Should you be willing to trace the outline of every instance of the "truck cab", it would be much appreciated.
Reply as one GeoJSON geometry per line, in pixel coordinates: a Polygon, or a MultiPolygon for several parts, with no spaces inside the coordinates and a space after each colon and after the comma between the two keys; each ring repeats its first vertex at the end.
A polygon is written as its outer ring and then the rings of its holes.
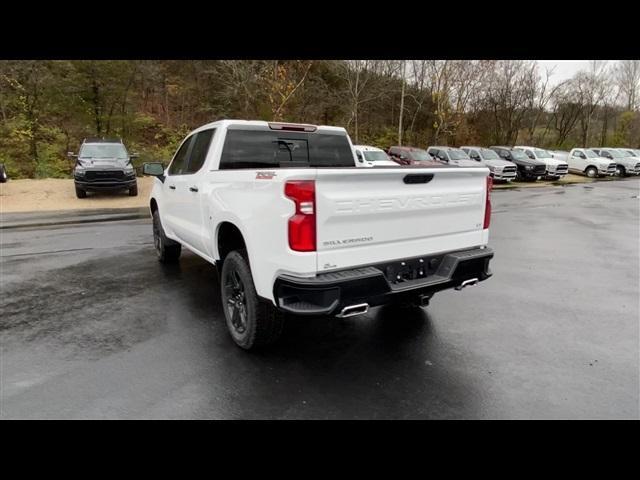
{"type": "Polygon", "coordinates": [[[567,154],[567,162],[569,166],[569,171],[586,175],[591,178],[616,175],[617,167],[616,163],[604,157],[600,156],[597,152],[592,149],[582,148],[574,148],[567,154]]]}
{"type": "Polygon", "coordinates": [[[554,158],[552,154],[547,150],[535,147],[527,146],[515,146],[514,149],[521,150],[531,159],[540,161],[546,163],[546,177],[553,179],[558,179],[564,177],[568,172],[568,163],[564,161],[554,158]]]}

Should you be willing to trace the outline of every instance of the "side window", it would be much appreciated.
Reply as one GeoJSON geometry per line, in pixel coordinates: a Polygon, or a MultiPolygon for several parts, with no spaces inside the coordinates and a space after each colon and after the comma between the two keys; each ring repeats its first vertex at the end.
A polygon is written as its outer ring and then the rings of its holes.
{"type": "Polygon", "coordinates": [[[529,150],[526,150],[525,152],[527,156],[531,159],[535,159],[534,153],[529,150]]]}
{"type": "Polygon", "coordinates": [[[183,143],[177,153],[176,153],[170,166],[168,172],[169,175],[180,175],[185,173],[190,146],[193,140],[194,136],[192,135],[183,143]]]}
{"type": "Polygon", "coordinates": [[[198,132],[196,135],[191,153],[189,157],[189,161],[185,173],[190,174],[198,172],[204,164],[215,129],[198,132]]]}

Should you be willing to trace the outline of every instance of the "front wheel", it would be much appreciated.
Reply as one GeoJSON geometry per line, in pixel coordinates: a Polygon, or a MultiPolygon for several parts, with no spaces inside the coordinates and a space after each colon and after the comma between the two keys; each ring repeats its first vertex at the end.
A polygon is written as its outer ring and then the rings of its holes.
{"type": "Polygon", "coordinates": [[[232,338],[237,345],[244,349],[249,350],[256,347],[269,345],[278,339],[282,331],[284,320],[282,313],[275,308],[271,303],[261,300],[256,292],[246,254],[246,250],[230,252],[224,260],[221,275],[221,299],[227,326],[232,338]]]}
{"type": "Polygon", "coordinates": [[[619,165],[616,168],[616,175],[620,177],[625,177],[626,175],[626,171],[624,167],[619,165]]]}
{"type": "Polygon", "coordinates": [[[129,196],[137,196],[138,194],[138,189],[137,184],[135,185],[129,189],[128,194],[129,192],[129,196]]]}
{"type": "Polygon", "coordinates": [[[77,187],[76,186],[75,190],[77,198],[82,199],[87,197],[87,192],[77,187]]]}
{"type": "Polygon", "coordinates": [[[597,177],[598,173],[597,169],[594,167],[588,167],[585,172],[586,176],[590,178],[594,178],[597,177]]]}

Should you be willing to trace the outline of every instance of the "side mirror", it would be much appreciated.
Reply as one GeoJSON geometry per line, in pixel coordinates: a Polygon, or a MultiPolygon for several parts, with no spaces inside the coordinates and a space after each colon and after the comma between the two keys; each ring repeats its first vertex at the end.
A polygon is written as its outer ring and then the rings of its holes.
{"type": "Polygon", "coordinates": [[[586,159],[586,155],[584,153],[580,152],[579,151],[578,156],[582,159],[586,159]]]}
{"type": "Polygon", "coordinates": [[[137,153],[132,153],[128,156],[130,156],[130,158],[138,158],[139,156],[139,154],[137,153]]]}
{"type": "Polygon", "coordinates": [[[163,181],[164,179],[164,167],[162,163],[158,162],[152,162],[148,163],[144,163],[143,166],[142,171],[144,175],[155,176],[159,178],[163,181]]]}
{"type": "Polygon", "coordinates": [[[67,156],[70,158],[77,158],[78,156],[79,155],[72,153],[74,152],[67,152],[67,156]]]}

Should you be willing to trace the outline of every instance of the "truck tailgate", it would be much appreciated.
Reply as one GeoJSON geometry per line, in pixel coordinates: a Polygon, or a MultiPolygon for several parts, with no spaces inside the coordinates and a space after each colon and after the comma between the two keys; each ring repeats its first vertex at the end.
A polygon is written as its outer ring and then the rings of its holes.
{"type": "Polygon", "coordinates": [[[490,171],[485,167],[452,167],[436,168],[391,167],[366,169],[318,169],[316,181],[317,253],[318,271],[328,271],[485,245],[489,234],[483,228],[486,188],[486,179],[490,171]]]}

